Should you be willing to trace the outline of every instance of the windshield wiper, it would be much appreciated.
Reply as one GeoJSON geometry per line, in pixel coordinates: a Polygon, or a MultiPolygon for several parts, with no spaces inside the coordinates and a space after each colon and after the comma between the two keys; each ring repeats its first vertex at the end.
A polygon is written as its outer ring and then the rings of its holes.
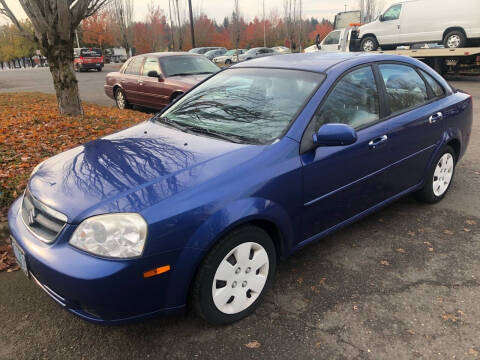
{"type": "Polygon", "coordinates": [[[214,72],[196,72],[194,73],[177,73],[170,75],[168,76],[170,77],[177,76],[181,76],[196,75],[207,74],[211,74],[214,72]]]}
{"type": "Polygon", "coordinates": [[[183,132],[187,132],[188,130],[188,128],[184,126],[181,125],[165,116],[161,117],[160,115],[155,115],[152,119],[153,121],[157,121],[167,125],[175,128],[183,132]]]}
{"type": "Polygon", "coordinates": [[[228,134],[204,128],[192,126],[187,126],[188,131],[207,135],[225,140],[236,143],[250,143],[255,142],[251,139],[243,136],[237,135],[228,134]]]}

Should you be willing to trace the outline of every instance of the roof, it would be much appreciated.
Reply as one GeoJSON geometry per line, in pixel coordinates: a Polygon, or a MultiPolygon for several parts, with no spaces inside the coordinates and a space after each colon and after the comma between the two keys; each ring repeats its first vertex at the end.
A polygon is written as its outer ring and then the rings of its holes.
{"type": "Polygon", "coordinates": [[[314,53],[300,53],[270,56],[258,58],[236,64],[231,68],[248,67],[281,68],[302,70],[318,72],[325,72],[330,68],[340,63],[363,63],[368,57],[368,61],[391,60],[395,58],[406,58],[404,57],[379,54],[353,53],[338,52],[334,53],[320,52],[314,53]]]}
{"type": "Polygon", "coordinates": [[[136,55],[137,56],[155,56],[159,57],[176,56],[203,56],[198,54],[185,52],[157,52],[153,53],[148,53],[136,55]]]}

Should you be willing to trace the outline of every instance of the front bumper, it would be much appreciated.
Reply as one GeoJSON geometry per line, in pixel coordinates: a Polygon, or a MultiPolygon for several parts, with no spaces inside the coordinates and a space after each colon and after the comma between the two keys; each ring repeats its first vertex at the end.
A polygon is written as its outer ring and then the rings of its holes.
{"type": "Polygon", "coordinates": [[[191,257],[195,254],[185,254],[185,251],[177,250],[153,256],[127,260],[115,260],[100,258],[87,254],[68,245],[68,241],[76,226],[68,224],[53,244],[43,243],[30,233],[22,221],[19,212],[22,198],[18,198],[9,210],[8,219],[11,235],[25,252],[30,276],[50,297],[67,310],[87,320],[99,323],[117,323],[134,320],[159,314],[171,314],[181,311],[184,307],[190,279],[188,276],[178,276],[188,273],[181,264],[177,264],[178,258],[191,257]],[[173,268],[170,272],[150,278],[143,278],[143,272],[167,264],[173,268]]]}

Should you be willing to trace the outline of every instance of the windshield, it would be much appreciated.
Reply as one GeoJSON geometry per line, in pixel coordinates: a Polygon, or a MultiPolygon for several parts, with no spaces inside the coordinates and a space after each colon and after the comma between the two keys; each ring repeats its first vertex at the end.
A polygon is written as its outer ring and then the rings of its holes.
{"type": "Polygon", "coordinates": [[[281,136],[295,118],[306,102],[325,77],[321,74],[294,70],[270,69],[237,68],[223,71],[195,88],[184,96],[161,115],[159,120],[181,126],[187,129],[213,135],[218,134],[228,136],[241,142],[263,144],[269,143],[281,136]]]}
{"type": "MultiPolygon", "coordinates": [[[[224,54],[227,56],[234,55],[236,54],[236,50],[229,50],[224,54]]],[[[239,51],[240,53],[240,50],[239,51]]]]}
{"type": "Polygon", "coordinates": [[[85,57],[100,57],[102,56],[102,52],[101,49],[91,48],[93,49],[81,49],[80,54],[80,56],[85,57]]]}
{"type": "Polygon", "coordinates": [[[214,73],[219,71],[219,67],[218,67],[206,58],[199,56],[169,56],[163,57],[160,60],[163,71],[166,77],[172,76],[183,75],[208,74],[214,73]]]}

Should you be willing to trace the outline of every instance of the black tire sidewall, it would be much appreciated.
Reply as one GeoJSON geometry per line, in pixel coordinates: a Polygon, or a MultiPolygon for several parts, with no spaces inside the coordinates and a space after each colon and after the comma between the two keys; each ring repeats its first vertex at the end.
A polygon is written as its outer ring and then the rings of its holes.
{"type": "Polygon", "coordinates": [[[245,226],[234,231],[223,238],[210,252],[206,257],[200,267],[195,282],[195,287],[193,301],[198,314],[208,322],[217,325],[223,325],[235,322],[251,314],[262,300],[273,280],[276,268],[276,251],[273,242],[266,232],[255,226],[245,226]],[[255,301],[246,309],[236,314],[226,314],[221,312],[216,306],[213,301],[212,294],[212,285],[215,273],[219,265],[226,255],[234,248],[245,242],[255,242],[263,246],[267,253],[269,258],[269,271],[265,285],[261,293],[255,301]]]}
{"type": "Polygon", "coordinates": [[[456,154],[454,150],[451,146],[447,145],[439,153],[435,158],[425,180],[425,184],[422,190],[418,194],[420,197],[420,199],[428,203],[435,203],[441,201],[446,195],[450,189],[454,178],[457,161],[456,154]],[[433,179],[435,170],[440,159],[445,153],[450,153],[454,160],[454,166],[451,180],[446,191],[442,195],[438,196],[434,194],[433,189],[433,179]]]}

